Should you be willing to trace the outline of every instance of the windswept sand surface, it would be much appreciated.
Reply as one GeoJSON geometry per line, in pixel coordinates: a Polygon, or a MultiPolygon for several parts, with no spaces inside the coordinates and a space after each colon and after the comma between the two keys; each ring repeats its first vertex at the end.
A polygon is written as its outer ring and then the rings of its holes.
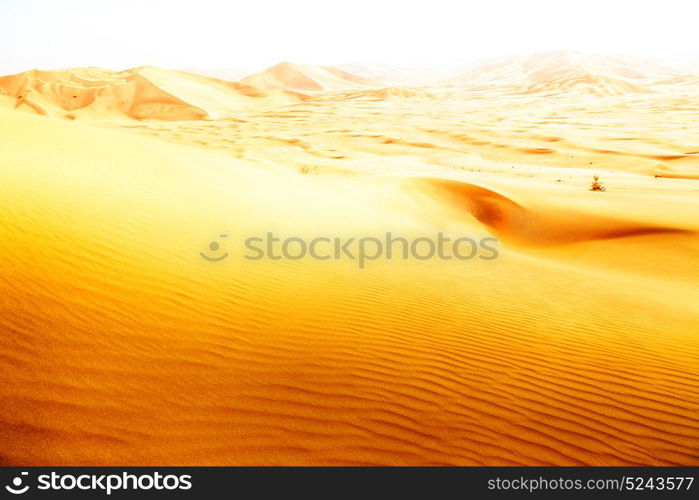
{"type": "MultiPolygon", "coordinates": [[[[465,88],[461,82],[423,87],[348,89],[299,95],[274,88],[287,102],[221,109],[222,94],[200,90],[211,78],[182,79],[162,70],[146,69],[150,82],[206,112],[208,120],[133,120],[128,112],[80,116],[74,121],[34,115],[15,108],[16,95],[0,96],[0,253],[3,265],[0,281],[0,461],[5,464],[427,464],[548,465],[699,464],[699,92],[691,79],[653,73],[655,83],[612,72],[556,86],[561,73],[507,89],[465,88]],[[356,260],[246,261],[243,239],[271,231],[281,236],[319,237],[406,236],[498,237],[496,260],[378,259],[359,269],[356,260]],[[216,264],[200,258],[214,239],[229,256],[216,264]],[[606,192],[590,191],[593,173],[599,175],[606,192]]],[[[216,92],[241,89],[216,83],[216,92]]]]}

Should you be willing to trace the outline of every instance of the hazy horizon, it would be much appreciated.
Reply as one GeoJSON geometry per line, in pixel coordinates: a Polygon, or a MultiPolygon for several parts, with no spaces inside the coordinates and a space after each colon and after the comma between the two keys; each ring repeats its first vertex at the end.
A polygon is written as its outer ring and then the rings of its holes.
{"type": "Polygon", "coordinates": [[[292,4],[268,1],[242,6],[211,0],[204,0],[195,4],[155,1],[142,4],[129,0],[113,5],[80,0],[49,2],[45,0],[0,0],[0,13],[6,25],[0,36],[1,45],[11,48],[0,55],[0,74],[16,73],[34,68],[47,69],[94,66],[117,70],[146,65],[178,69],[196,68],[231,69],[254,72],[284,61],[307,64],[338,65],[365,62],[379,62],[400,67],[445,70],[488,59],[552,51],[567,51],[626,55],[671,63],[688,62],[693,70],[699,62],[699,50],[693,40],[693,16],[681,14],[691,3],[675,0],[663,3],[663,10],[626,1],[611,4],[599,1],[562,5],[550,0],[534,1],[525,6],[501,0],[475,7],[442,0],[429,3],[429,8],[389,1],[378,3],[362,0],[350,3],[330,4],[314,0],[301,0],[292,4]],[[626,21],[632,7],[633,22],[626,21]]]}

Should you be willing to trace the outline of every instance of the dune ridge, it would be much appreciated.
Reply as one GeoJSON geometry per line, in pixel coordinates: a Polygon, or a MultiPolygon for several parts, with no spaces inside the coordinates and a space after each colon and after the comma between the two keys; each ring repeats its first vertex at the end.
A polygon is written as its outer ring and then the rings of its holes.
{"type": "Polygon", "coordinates": [[[697,238],[696,226],[673,226],[650,224],[642,220],[616,218],[598,214],[578,206],[571,208],[561,200],[534,208],[524,206],[510,195],[499,190],[461,181],[428,178],[426,179],[411,179],[407,186],[415,186],[435,199],[457,209],[456,217],[467,215],[476,219],[484,225],[491,233],[508,242],[528,246],[547,246],[658,234],[681,234],[693,239],[697,238]],[[570,224],[570,220],[578,220],[573,228],[570,224]]]}
{"type": "Polygon", "coordinates": [[[15,108],[28,110],[41,114],[74,119],[78,117],[93,119],[122,117],[141,120],[146,119],[171,120],[193,120],[222,117],[244,109],[257,109],[301,102],[307,97],[302,94],[280,91],[263,91],[240,83],[228,82],[208,77],[152,67],[141,67],[118,72],[96,68],[78,68],[56,71],[44,71],[34,70],[0,78],[0,91],[16,99],[15,108]]]}
{"type": "Polygon", "coordinates": [[[241,82],[266,90],[281,89],[300,92],[311,92],[365,88],[378,86],[377,82],[351,74],[336,68],[328,66],[317,66],[300,64],[288,62],[282,62],[261,72],[243,78],[241,82]]]}
{"type": "Polygon", "coordinates": [[[529,84],[579,75],[595,75],[617,80],[624,80],[637,83],[667,79],[676,77],[680,74],[677,70],[645,60],[622,56],[583,53],[567,51],[552,51],[523,56],[503,58],[477,63],[452,79],[455,82],[467,84],[474,83],[498,85],[512,85],[529,84]]]}

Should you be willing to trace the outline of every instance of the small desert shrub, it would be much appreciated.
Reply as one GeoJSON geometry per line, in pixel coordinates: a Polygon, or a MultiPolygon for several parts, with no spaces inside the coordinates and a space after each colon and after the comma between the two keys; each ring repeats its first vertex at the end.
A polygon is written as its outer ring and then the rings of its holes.
{"type": "Polygon", "coordinates": [[[317,166],[305,165],[301,165],[298,169],[299,173],[304,174],[317,173],[318,169],[318,167],[317,166]]]}
{"type": "Polygon", "coordinates": [[[599,175],[595,174],[593,178],[593,181],[591,185],[591,190],[594,191],[606,191],[606,189],[599,181],[599,175]]]}

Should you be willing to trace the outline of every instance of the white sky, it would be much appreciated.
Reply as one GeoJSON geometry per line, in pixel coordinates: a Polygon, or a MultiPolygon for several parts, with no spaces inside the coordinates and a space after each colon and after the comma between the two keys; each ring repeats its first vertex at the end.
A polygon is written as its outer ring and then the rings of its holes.
{"type": "Polygon", "coordinates": [[[479,59],[549,50],[574,50],[699,60],[698,0],[516,0],[424,0],[419,2],[386,0],[228,0],[165,1],[157,0],[0,0],[0,75],[34,68],[49,69],[77,66],[99,66],[117,70],[147,64],[173,68],[237,68],[260,69],[283,60],[313,64],[336,64],[361,61],[380,61],[399,65],[443,67],[479,59]]]}

